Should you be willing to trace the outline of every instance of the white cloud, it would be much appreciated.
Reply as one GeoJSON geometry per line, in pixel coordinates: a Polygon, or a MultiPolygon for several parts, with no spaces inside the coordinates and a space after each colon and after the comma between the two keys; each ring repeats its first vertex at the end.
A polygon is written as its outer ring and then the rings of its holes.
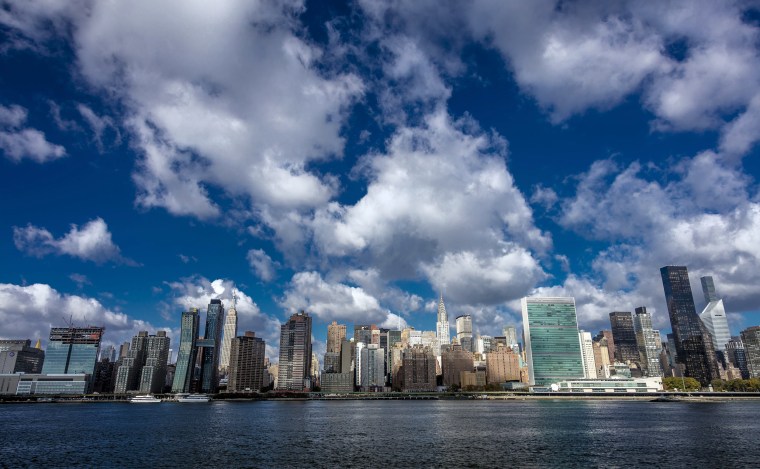
{"type": "MultiPolygon", "coordinates": [[[[226,311],[232,305],[232,290],[235,289],[237,293],[238,334],[240,335],[247,330],[255,332],[257,337],[261,337],[265,340],[267,356],[276,361],[278,356],[280,328],[280,321],[276,318],[263,312],[253,298],[237,287],[234,281],[226,279],[216,279],[212,281],[200,276],[196,276],[166,283],[171,291],[172,303],[186,311],[190,308],[198,308],[201,312],[201,335],[205,322],[205,312],[211,299],[222,299],[226,311]]],[[[175,321],[179,324],[181,311],[177,311],[175,321]]]]}
{"type": "Polygon", "coordinates": [[[117,344],[128,340],[140,330],[156,330],[150,323],[130,318],[127,314],[109,309],[95,299],[81,296],[62,293],[45,284],[20,285],[8,284],[0,284],[0,320],[4,325],[0,333],[0,338],[9,339],[41,339],[46,344],[51,327],[65,327],[69,319],[77,326],[105,326],[104,342],[117,344]]]}
{"type": "Polygon", "coordinates": [[[266,252],[261,249],[252,249],[248,251],[247,258],[251,268],[261,280],[268,282],[273,280],[276,275],[276,267],[277,265],[266,252]]]}
{"type": "Polygon", "coordinates": [[[7,107],[0,105],[0,148],[6,157],[15,162],[19,162],[26,158],[42,164],[65,156],[66,152],[63,146],[53,144],[47,141],[44,133],[36,129],[22,127],[27,118],[27,110],[17,105],[7,107]]]}
{"type": "Polygon", "coordinates": [[[134,261],[123,257],[118,246],[113,243],[111,234],[105,221],[99,217],[82,226],[81,229],[73,223],[68,233],[59,238],[55,238],[51,232],[44,228],[37,227],[30,224],[25,227],[14,227],[14,243],[18,249],[34,256],[41,257],[50,254],[67,255],[100,264],[108,262],[124,263],[130,265],[135,265],[134,261]]]}
{"type": "Polygon", "coordinates": [[[77,109],[90,127],[94,134],[95,142],[102,153],[103,149],[103,144],[104,134],[110,129],[114,134],[114,138],[116,143],[120,142],[121,138],[120,134],[112,118],[108,116],[99,116],[89,107],[81,103],[77,105],[77,109]]]}
{"type": "Polygon", "coordinates": [[[355,323],[368,323],[379,324],[391,319],[390,312],[381,306],[379,301],[359,287],[351,286],[343,283],[326,281],[319,272],[299,272],[294,275],[289,286],[280,302],[282,306],[292,313],[302,310],[309,312],[324,322],[335,320],[343,320],[355,323]]]}
{"type": "Polygon", "coordinates": [[[364,170],[369,181],[366,193],[356,204],[346,207],[333,202],[316,212],[313,224],[315,242],[323,255],[332,257],[355,256],[377,268],[384,279],[413,278],[419,275],[422,263],[429,263],[448,252],[501,250],[504,243],[512,242],[543,254],[551,245],[551,238],[534,226],[531,211],[507,170],[504,159],[504,143],[500,138],[480,132],[469,119],[452,122],[444,110],[440,109],[427,117],[422,127],[401,127],[388,142],[386,154],[369,154],[364,163],[364,170]]]}

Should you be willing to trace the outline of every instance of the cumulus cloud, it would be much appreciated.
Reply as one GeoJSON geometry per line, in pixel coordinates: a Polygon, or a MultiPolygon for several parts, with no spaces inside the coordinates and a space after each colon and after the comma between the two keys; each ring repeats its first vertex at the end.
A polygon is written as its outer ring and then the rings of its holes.
{"type": "Polygon", "coordinates": [[[0,284],[0,320],[4,325],[0,333],[0,339],[42,339],[44,344],[47,340],[51,327],[65,327],[70,319],[76,326],[105,326],[106,330],[103,339],[105,343],[117,344],[128,340],[140,330],[156,331],[155,327],[147,322],[130,318],[127,314],[107,308],[96,299],[62,293],[46,284],[18,285],[10,284],[0,284]]]}
{"type": "Polygon", "coordinates": [[[266,352],[268,357],[276,361],[278,356],[280,321],[276,318],[263,312],[253,298],[237,287],[234,281],[227,279],[216,279],[212,281],[202,276],[194,276],[166,283],[170,290],[171,301],[174,306],[178,306],[181,310],[176,311],[176,322],[179,323],[182,310],[186,311],[190,308],[198,308],[202,313],[201,329],[203,329],[205,314],[208,305],[212,299],[222,299],[226,311],[231,307],[233,288],[236,292],[237,300],[236,310],[238,317],[238,334],[242,335],[244,331],[249,330],[255,332],[258,337],[262,337],[266,343],[266,352]]]}
{"type": "Polygon", "coordinates": [[[612,307],[630,310],[637,306],[646,306],[656,313],[660,327],[667,327],[667,316],[659,270],[663,265],[685,265],[689,268],[697,307],[701,303],[699,276],[712,275],[730,313],[753,311],[760,300],[755,284],[760,281],[760,253],[756,247],[760,241],[760,206],[750,191],[750,180],[733,167],[728,166],[712,153],[706,152],[677,162],[671,167],[652,172],[644,171],[637,162],[622,169],[609,160],[596,162],[578,181],[575,196],[563,202],[559,223],[585,237],[610,242],[609,247],[602,249],[592,262],[592,273],[586,278],[569,277],[562,286],[548,287],[538,292],[562,292],[587,300],[592,306],[584,318],[598,325],[601,312],[612,307]]]}
{"type": "Polygon", "coordinates": [[[112,235],[103,219],[97,218],[80,227],[72,223],[68,233],[59,238],[55,238],[53,234],[46,229],[29,224],[25,227],[13,227],[15,246],[20,250],[36,257],[43,257],[50,254],[67,255],[99,264],[107,262],[123,263],[136,266],[135,262],[122,256],[119,248],[112,240],[112,235]]]}
{"type": "Polygon", "coordinates": [[[39,163],[44,163],[66,156],[64,147],[50,143],[46,138],[44,133],[36,129],[23,127],[27,119],[27,110],[17,105],[7,107],[0,105],[0,148],[7,158],[15,162],[19,162],[26,158],[39,163]]]}
{"type": "Polygon", "coordinates": [[[277,265],[266,252],[261,249],[252,249],[248,251],[247,258],[251,268],[261,280],[268,282],[274,279],[276,275],[276,269],[277,265]]]}
{"type": "Polygon", "coordinates": [[[445,110],[439,110],[426,119],[423,127],[401,127],[388,142],[386,153],[368,155],[365,168],[369,183],[366,193],[355,205],[345,206],[333,203],[316,212],[313,224],[316,244],[324,255],[335,256],[358,255],[367,259],[380,270],[384,278],[409,278],[418,275],[421,261],[427,262],[447,252],[499,248],[504,241],[513,241],[540,252],[550,249],[552,239],[533,225],[532,213],[505,166],[503,142],[499,138],[477,131],[469,134],[466,129],[472,122],[466,120],[452,122],[445,110]]]}

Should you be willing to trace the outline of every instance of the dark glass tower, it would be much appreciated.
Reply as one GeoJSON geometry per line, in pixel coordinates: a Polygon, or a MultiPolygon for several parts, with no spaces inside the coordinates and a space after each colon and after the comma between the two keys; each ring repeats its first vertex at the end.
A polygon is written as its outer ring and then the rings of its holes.
{"type": "Polygon", "coordinates": [[[101,338],[104,331],[102,327],[68,327],[64,328],[52,328],[50,334],[45,358],[42,369],[43,374],[76,374],[81,373],[93,375],[100,347],[101,338]]]}
{"type": "Polygon", "coordinates": [[[195,364],[197,354],[196,343],[198,335],[199,325],[199,310],[196,308],[191,308],[188,312],[182,312],[180,340],[175,372],[172,388],[172,392],[177,393],[185,393],[189,392],[196,363],[195,364]]]}
{"type": "Polygon", "coordinates": [[[205,328],[204,339],[198,341],[198,346],[203,348],[201,370],[201,378],[200,387],[201,392],[208,393],[215,392],[218,381],[218,367],[220,359],[220,351],[223,327],[224,315],[224,308],[220,299],[212,299],[208,306],[205,328]]]}
{"type": "Polygon", "coordinates": [[[708,385],[710,381],[719,377],[712,338],[697,314],[689,281],[687,268],[683,266],[666,266],[661,268],[661,274],[668,311],[676,347],[678,361],[685,366],[685,374],[698,380],[703,385],[708,385]]]}
{"type": "Polygon", "coordinates": [[[307,379],[310,375],[312,350],[311,339],[311,331],[312,319],[306,312],[302,311],[297,314],[293,314],[287,322],[281,326],[278,380],[278,389],[283,390],[300,391],[309,390],[310,386],[307,379]]]}
{"type": "Polygon", "coordinates": [[[614,339],[616,360],[623,363],[634,362],[639,362],[640,358],[632,314],[631,312],[613,312],[609,314],[612,333],[614,339]]]}

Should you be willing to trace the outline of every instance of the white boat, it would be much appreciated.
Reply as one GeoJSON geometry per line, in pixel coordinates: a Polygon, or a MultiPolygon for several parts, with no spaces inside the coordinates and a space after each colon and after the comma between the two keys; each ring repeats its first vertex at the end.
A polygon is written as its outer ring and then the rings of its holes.
{"type": "Polygon", "coordinates": [[[131,403],[159,403],[162,401],[161,400],[152,395],[148,394],[150,395],[138,395],[133,397],[128,401],[131,403]]]}
{"type": "Polygon", "coordinates": [[[202,403],[210,401],[210,396],[203,394],[178,394],[176,397],[177,402],[188,403],[202,403]]]}

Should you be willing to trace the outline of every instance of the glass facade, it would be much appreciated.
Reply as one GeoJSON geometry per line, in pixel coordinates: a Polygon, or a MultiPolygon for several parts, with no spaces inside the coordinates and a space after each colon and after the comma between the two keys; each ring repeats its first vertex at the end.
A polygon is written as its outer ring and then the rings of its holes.
{"type": "Polygon", "coordinates": [[[196,355],[196,343],[198,335],[199,323],[199,310],[196,308],[192,308],[188,311],[182,313],[181,325],[180,342],[174,378],[172,388],[172,392],[177,393],[186,393],[190,392],[190,387],[195,367],[196,355]]]}
{"type": "Polygon", "coordinates": [[[584,377],[584,372],[574,298],[522,298],[522,312],[530,381],[530,385],[543,386],[565,380],[584,377]]]}
{"type": "Polygon", "coordinates": [[[666,266],[661,268],[661,274],[667,306],[674,337],[678,361],[684,364],[686,376],[695,378],[704,386],[708,385],[712,380],[720,377],[717,366],[712,338],[700,319],[697,315],[686,266],[666,266]]]}
{"type": "Polygon", "coordinates": [[[218,381],[218,373],[223,325],[224,315],[224,309],[221,300],[213,298],[208,306],[203,344],[203,356],[201,382],[201,392],[208,393],[215,392],[218,381]]]}
{"type": "Polygon", "coordinates": [[[99,352],[101,339],[104,328],[98,327],[88,327],[80,328],[73,327],[69,328],[52,328],[47,349],[42,371],[45,374],[77,374],[81,373],[93,375],[99,352]]]}

